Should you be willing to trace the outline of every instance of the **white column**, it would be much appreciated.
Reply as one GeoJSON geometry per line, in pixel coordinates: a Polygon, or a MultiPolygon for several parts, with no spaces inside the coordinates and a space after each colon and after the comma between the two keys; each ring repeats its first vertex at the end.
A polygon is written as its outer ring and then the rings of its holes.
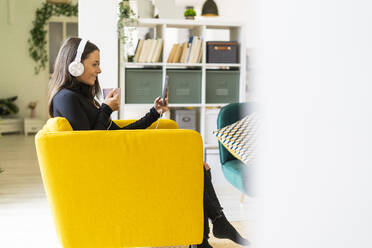
{"type": "Polygon", "coordinates": [[[371,1],[359,0],[319,0],[307,1],[285,0],[256,0],[260,2],[259,17],[260,29],[258,59],[257,85],[260,85],[261,105],[264,115],[263,142],[260,184],[262,205],[261,232],[258,248],[346,248],[350,247],[367,248],[372,247],[371,231],[372,227],[372,152],[372,83],[372,32],[371,1]]]}

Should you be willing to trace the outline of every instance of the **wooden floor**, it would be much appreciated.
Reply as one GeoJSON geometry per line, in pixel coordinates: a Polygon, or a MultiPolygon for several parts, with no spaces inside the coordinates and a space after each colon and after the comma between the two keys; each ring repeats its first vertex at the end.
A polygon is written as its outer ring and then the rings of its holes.
{"type": "MultiPolygon", "coordinates": [[[[42,248],[59,247],[43,187],[34,144],[34,136],[26,136],[13,134],[0,136],[0,168],[5,170],[0,176],[0,247],[3,248],[42,248]]],[[[254,200],[250,199],[246,199],[244,204],[240,204],[240,193],[228,184],[223,181],[217,171],[217,167],[212,159],[209,163],[214,171],[214,178],[216,190],[227,217],[231,220],[233,224],[243,235],[252,241],[255,233],[255,207],[254,200]]],[[[241,247],[228,240],[221,240],[211,237],[210,242],[213,247],[220,248],[241,247]]]]}

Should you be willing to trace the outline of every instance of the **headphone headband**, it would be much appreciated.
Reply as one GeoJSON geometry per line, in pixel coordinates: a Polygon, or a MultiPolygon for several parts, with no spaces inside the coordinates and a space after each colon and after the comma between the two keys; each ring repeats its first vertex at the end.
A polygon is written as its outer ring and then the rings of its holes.
{"type": "Polygon", "coordinates": [[[79,62],[81,62],[81,58],[82,54],[84,51],[86,44],[89,41],[86,39],[81,39],[81,40],[78,47],[76,56],[74,61],[79,62]]]}

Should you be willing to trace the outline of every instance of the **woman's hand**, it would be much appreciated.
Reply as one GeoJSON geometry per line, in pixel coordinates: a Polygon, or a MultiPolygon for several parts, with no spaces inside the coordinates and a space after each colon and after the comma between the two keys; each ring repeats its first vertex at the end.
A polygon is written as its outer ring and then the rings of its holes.
{"type": "Polygon", "coordinates": [[[154,102],[154,107],[159,114],[162,114],[168,111],[168,87],[166,90],[165,103],[163,103],[163,99],[162,101],[161,97],[157,97],[154,102]]]}
{"type": "Polygon", "coordinates": [[[120,103],[120,92],[116,89],[114,89],[107,95],[104,101],[105,104],[109,106],[112,110],[113,111],[115,111],[119,109],[120,103]]]}

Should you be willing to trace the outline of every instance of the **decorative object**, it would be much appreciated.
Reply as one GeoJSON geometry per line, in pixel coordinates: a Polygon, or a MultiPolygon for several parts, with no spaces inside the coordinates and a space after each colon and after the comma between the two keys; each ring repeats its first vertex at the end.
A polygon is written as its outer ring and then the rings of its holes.
{"type": "Polygon", "coordinates": [[[246,164],[251,163],[256,159],[256,154],[258,130],[259,126],[259,119],[256,112],[253,113],[245,117],[241,120],[217,130],[213,132],[221,143],[231,154],[246,164]]]}
{"type": "Polygon", "coordinates": [[[206,0],[204,4],[203,3],[202,12],[202,16],[206,16],[213,17],[220,15],[218,13],[218,9],[216,3],[212,0],[206,0]]]}
{"type": "Polygon", "coordinates": [[[18,113],[19,109],[17,105],[13,102],[15,102],[17,98],[17,96],[13,96],[15,97],[12,97],[4,99],[0,99],[0,116],[6,116],[18,113]]]}
{"type": "Polygon", "coordinates": [[[124,59],[127,59],[127,55],[126,51],[128,51],[134,44],[133,32],[135,31],[135,26],[138,22],[136,15],[132,9],[128,0],[124,0],[119,3],[119,16],[118,23],[117,27],[118,37],[121,43],[123,44],[125,53],[124,59]]]}
{"type": "Polygon", "coordinates": [[[37,105],[37,101],[33,101],[35,102],[30,102],[27,107],[31,110],[31,113],[30,118],[35,118],[36,114],[36,111],[35,110],[37,105]]]}
{"type": "Polygon", "coordinates": [[[35,13],[35,19],[33,22],[33,27],[30,32],[31,37],[28,40],[29,48],[28,50],[31,57],[36,63],[35,70],[35,74],[39,74],[40,70],[45,69],[45,66],[48,60],[46,48],[46,36],[47,32],[45,26],[48,20],[53,16],[77,16],[78,12],[78,4],[73,5],[65,3],[59,4],[44,2],[41,8],[38,8],[35,13]]]}
{"type": "Polygon", "coordinates": [[[187,5],[186,10],[184,13],[185,18],[188,19],[192,19],[192,20],[194,19],[196,15],[196,11],[192,8],[194,7],[188,6],[187,5]]]}

